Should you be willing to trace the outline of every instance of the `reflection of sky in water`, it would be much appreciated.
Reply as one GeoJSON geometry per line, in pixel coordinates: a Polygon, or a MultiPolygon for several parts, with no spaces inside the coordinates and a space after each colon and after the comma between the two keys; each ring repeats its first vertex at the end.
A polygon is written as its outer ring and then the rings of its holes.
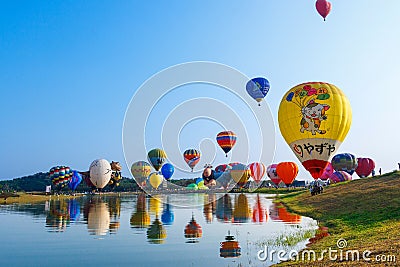
{"type": "MultiPolygon", "coordinates": [[[[247,266],[266,266],[266,262],[257,261],[257,251],[263,248],[260,244],[268,240],[272,240],[284,233],[294,233],[306,228],[316,228],[313,220],[288,213],[282,206],[275,204],[264,195],[248,194],[211,195],[203,194],[181,194],[179,195],[159,196],[160,201],[142,196],[124,196],[120,198],[107,196],[84,197],[76,200],[48,201],[42,203],[25,205],[0,206],[0,232],[3,240],[7,240],[7,246],[3,246],[0,266],[20,266],[35,265],[39,266],[62,265],[74,265],[81,266],[85,264],[103,266],[115,265],[122,266],[154,266],[158,264],[165,266],[229,266],[241,264],[247,266]],[[241,246],[241,256],[237,258],[221,258],[219,248],[229,230],[241,246]],[[185,228],[193,217],[202,231],[195,239],[185,238],[185,228]],[[180,203],[193,204],[193,208],[183,208],[175,206],[180,203]]],[[[306,244],[305,240],[295,248],[300,248],[306,244]]]]}

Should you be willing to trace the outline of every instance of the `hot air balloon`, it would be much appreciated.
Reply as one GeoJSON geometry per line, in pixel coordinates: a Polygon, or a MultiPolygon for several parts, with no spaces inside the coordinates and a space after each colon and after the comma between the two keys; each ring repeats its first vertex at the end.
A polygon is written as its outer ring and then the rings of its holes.
{"type": "Polygon", "coordinates": [[[227,164],[223,164],[219,165],[215,168],[215,172],[225,172],[226,170],[232,168],[227,164]]]}
{"type": "Polygon", "coordinates": [[[296,86],[289,90],[284,96],[280,104],[278,115],[279,126],[282,134],[289,146],[305,168],[308,170],[314,179],[318,179],[322,174],[329,161],[338,149],[350,129],[352,114],[350,105],[348,100],[342,91],[334,85],[321,82],[308,82],[296,86]]]}
{"type": "Polygon", "coordinates": [[[328,180],[333,173],[334,171],[333,167],[331,163],[328,163],[328,164],[321,175],[320,179],[323,180],[328,180]]]}
{"type": "Polygon", "coordinates": [[[131,167],[131,172],[135,180],[138,184],[139,186],[144,187],[146,184],[146,180],[148,176],[149,176],[151,172],[151,168],[150,164],[144,161],[140,161],[133,163],[131,167]]]}
{"type": "Polygon", "coordinates": [[[152,173],[149,177],[149,181],[150,185],[155,189],[159,189],[158,188],[161,184],[163,180],[163,176],[157,173],[152,173]]]}
{"type": "Polygon", "coordinates": [[[97,159],[92,162],[89,169],[90,175],[90,179],[93,184],[96,188],[101,189],[107,185],[111,179],[112,171],[110,163],[107,160],[103,159],[97,159]]]}
{"type": "Polygon", "coordinates": [[[172,164],[168,163],[167,163],[163,165],[161,169],[161,172],[165,179],[168,180],[171,178],[174,172],[174,166],[172,164]]]}
{"type": "Polygon", "coordinates": [[[227,153],[232,149],[236,142],[237,137],[236,136],[232,131],[224,131],[219,133],[218,133],[216,138],[217,142],[226,154],[226,158],[227,157],[227,153]]]}
{"type": "Polygon", "coordinates": [[[57,166],[52,168],[51,168],[49,172],[49,177],[54,186],[58,186],[61,188],[68,184],[70,180],[73,175],[73,173],[69,167],[65,166],[57,166]]]}
{"type": "Polygon", "coordinates": [[[348,181],[352,180],[352,176],[348,173],[344,171],[337,171],[333,173],[330,178],[329,178],[332,183],[338,183],[346,181],[348,181]]]}
{"type": "Polygon", "coordinates": [[[326,0],[317,0],[315,4],[316,8],[318,12],[324,19],[324,22],[326,17],[327,17],[331,10],[331,3],[326,0]]]}
{"type": "Polygon", "coordinates": [[[193,173],[193,169],[200,160],[201,152],[195,149],[188,149],[184,152],[183,156],[185,161],[191,169],[193,173]]]}
{"type": "Polygon", "coordinates": [[[294,180],[298,173],[298,167],[296,163],[292,162],[282,162],[278,164],[276,168],[276,171],[278,175],[285,184],[287,186],[288,186],[293,183],[294,180]]]}
{"type": "Polygon", "coordinates": [[[73,192],[81,182],[82,181],[82,177],[80,173],[75,170],[71,172],[73,173],[73,174],[69,182],[68,186],[73,192]]]}
{"type": "Polygon", "coordinates": [[[341,153],[343,154],[338,154],[333,157],[331,163],[335,171],[345,171],[351,175],[354,173],[357,167],[357,158],[353,155],[349,153],[341,153]]]}
{"type": "Polygon", "coordinates": [[[234,165],[230,171],[230,175],[232,179],[236,182],[237,185],[241,188],[246,184],[250,176],[250,171],[247,167],[246,165],[242,164],[236,164],[238,165],[234,165]]]}
{"type": "Polygon", "coordinates": [[[271,181],[277,186],[281,181],[281,180],[276,171],[277,164],[272,164],[268,166],[267,170],[267,174],[271,181]]]}
{"type": "Polygon", "coordinates": [[[362,178],[369,176],[375,168],[375,163],[372,159],[368,158],[357,158],[358,165],[355,171],[356,171],[357,175],[362,178]]]}
{"type": "Polygon", "coordinates": [[[167,156],[164,150],[158,149],[154,149],[148,152],[148,159],[151,163],[154,168],[157,172],[159,171],[166,160],[167,156]]]}
{"type": "Polygon", "coordinates": [[[265,165],[262,163],[255,162],[248,165],[248,169],[250,170],[250,174],[251,176],[257,184],[261,181],[262,177],[265,175],[266,169],[265,165]]]}
{"type": "Polygon", "coordinates": [[[254,78],[247,82],[246,87],[247,92],[251,97],[257,101],[260,107],[260,103],[267,94],[270,88],[270,85],[268,80],[264,78],[260,77],[256,78],[254,78]]]}

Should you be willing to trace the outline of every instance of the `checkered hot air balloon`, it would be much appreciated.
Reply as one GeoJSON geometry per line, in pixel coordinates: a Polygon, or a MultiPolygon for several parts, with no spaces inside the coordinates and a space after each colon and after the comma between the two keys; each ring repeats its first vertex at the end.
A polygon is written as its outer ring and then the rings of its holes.
{"type": "Polygon", "coordinates": [[[217,142],[226,154],[226,158],[227,157],[227,153],[232,149],[236,142],[237,137],[235,133],[231,131],[224,131],[219,133],[218,133],[216,138],[217,142]]]}

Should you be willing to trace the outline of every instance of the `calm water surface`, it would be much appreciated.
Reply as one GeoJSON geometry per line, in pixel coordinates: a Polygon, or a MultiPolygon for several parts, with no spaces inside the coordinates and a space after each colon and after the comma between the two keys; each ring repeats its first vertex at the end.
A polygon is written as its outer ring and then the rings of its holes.
{"type": "Polygon", "coordinates": [[[143,195],[117,196],[90,196],[69,200],[58,200],[54,196],[52,200],[41,203],[17,205],[0,205],[0,219],[1,249],[0,266],[164,266],[269,266],[278,260],[260,262],[256,253],[268,243],[270,249],[294,249],[299,250],[305,247],[307,240],[302,240],[289,248],[274,241],[285,235],[295,235],[302,232],[316,229],[317,225],[314,220],[287,212],[284,207],[274,204],[267,194],[177,194],[153,198],[143,195]],[[234,247],[241,247],[240,255],[227,251],[221,255],[220,247],[229,231],[238,243],[229,243],[234,247]]]}

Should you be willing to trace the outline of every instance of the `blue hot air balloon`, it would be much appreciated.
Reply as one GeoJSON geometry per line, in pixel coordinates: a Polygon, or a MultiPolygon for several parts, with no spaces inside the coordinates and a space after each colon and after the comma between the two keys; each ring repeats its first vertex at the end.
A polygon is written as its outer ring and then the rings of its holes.
{"type": "Polygon", "coordinates": [[[260,77],[256,78],[254,78],[249,81],[246,85],[246,89],[249,95],[258,102],[260,107],[260,103],[267,94],[270,88],[270,85],[268,80],[264,78],[260,77]]]}
{"type": "Polygon", "coordinates": [[[82,177],[80,173],[75,170],[73,170],[73,174],[70,181],[69,182],[68,186],[73,192],[81,182],[82,181],[82,177]]]}
{"type": "Polygon", "coordinates": [[[161,171],[161,172],[165,179],[168,180],[171,178],[174,172],[174,167],[173,165],[169,163],[166,163],[162,166],[161,171]]]}

